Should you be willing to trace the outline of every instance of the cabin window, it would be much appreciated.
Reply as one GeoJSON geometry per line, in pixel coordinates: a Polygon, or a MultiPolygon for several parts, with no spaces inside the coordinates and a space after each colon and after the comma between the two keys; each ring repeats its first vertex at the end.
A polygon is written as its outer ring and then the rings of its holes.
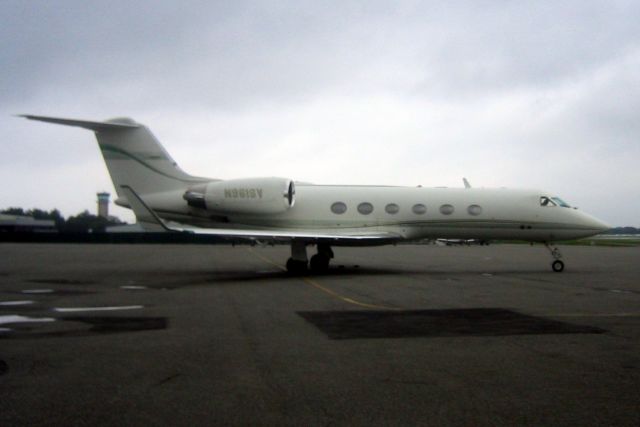
{"type": "Polygon", "coordinates": [[[481,214],[482,212],[482,207],[478,205],[474,204],[468,207],[468,213],[473,216],[477,216],[481,214]]]}
{"type": "Polygon", "coordinates": [[[390,203],[385,206],[385,211],[389,214],[397,214],[399,211],[399,206],[396,204],[394,203],[390,203]]]}
{"type": "Polygon", "coordinates": [[[346,212],[347,211],[347,207],[345,203],[341,202],[336,202],[331,205],[331,211],[335,214],[342,214],[346,212]]]}
{"type": "Polygon", "coordinates": [[[373,212],[373,206],[371,203],[367,202],[363,202],[358,205],[357,209],[359,213],[363,215],[367,215],[373,212]]]}
{"type": "Polygon", "coordinates": [[[448,204],[445,204],[441,206],[440,209],[441,214],[445,215],[449,215],[453,213],[454,212],[454,208],[452,205],[448,204]]]}
{"type": "Polygon", "coordinates": [[[412,208],[413,213],[419,215],[425,214],[427,209],[425,208],[427,207],[423,204],[415,204],[412,208]]]}

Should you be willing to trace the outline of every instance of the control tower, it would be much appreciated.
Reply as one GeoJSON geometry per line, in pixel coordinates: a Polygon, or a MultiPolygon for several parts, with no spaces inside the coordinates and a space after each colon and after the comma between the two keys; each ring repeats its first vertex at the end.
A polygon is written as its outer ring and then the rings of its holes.
{"type": "Polygon", "coordinates": [[[110,193],[106,192],[97,193],[97,200],[98,216],[104,218],[108,218],[109,212],[109,205],[110,193]]]}

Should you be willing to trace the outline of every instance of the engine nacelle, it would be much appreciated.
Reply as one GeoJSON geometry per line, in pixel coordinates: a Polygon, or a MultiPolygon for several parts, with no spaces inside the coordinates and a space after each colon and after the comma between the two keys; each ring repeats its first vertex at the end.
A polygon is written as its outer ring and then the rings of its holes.
{"type": "Polygon", "coordinates": [[[293,181],[285,178],[271,177],[267,178],[252,178],[210,182],[193,186],[182,196],[190,206],[204,209],[222,214],[275,214],[284,212],[293,206],[295,202],[295,186],[293,181]]]}

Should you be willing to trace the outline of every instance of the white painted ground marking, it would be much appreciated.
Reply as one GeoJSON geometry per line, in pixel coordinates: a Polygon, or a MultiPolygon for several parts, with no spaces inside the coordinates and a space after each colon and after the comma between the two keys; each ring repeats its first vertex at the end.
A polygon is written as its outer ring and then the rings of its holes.
{"type": "Polygon", "coordinates": [[[28,323],[47,322],[52,322],[57,319],[51,318],[37,318],[25,316],[17,315],[5,315],[0,317],[0,324],[28,323]]]}
{"type": "Polygon", "coordinates": [[[58,307],[53,308],[54,311],[59,312],[67,313],[74,312],[80,312],[103,311],[110,311],[127,310],[140,309],[144,307],[140,305],[133,305],[131,306],[123,306],[101,307],[68,307],[64,308],[58,307]]]}
{"type": "Polygon", "coordinates": [[[44,294],[51,293],[55,292],[51,289],[30,289],[26,290],[22,290],[21,292],[25,294],[44,294]]]}
{"type": "Polygon", "coordinates": [[[129,290],[139,290],[148,289],[146,288],[148,287],[144,286],[128,285],[124,285],[119,287],[122,289],[129,290]]]}
{"type": "Polygon", "coordinates": [[[35,302],[28,300],[23,300],[21,301],[0,301],[0,306],[20,306],[33,304],[35,302]]]}

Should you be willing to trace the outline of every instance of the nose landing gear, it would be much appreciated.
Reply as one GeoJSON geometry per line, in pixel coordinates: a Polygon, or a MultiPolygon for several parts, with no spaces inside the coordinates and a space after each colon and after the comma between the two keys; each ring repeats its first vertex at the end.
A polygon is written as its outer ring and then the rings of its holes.
{"type": "Polygon", "coordinates": [[[564,262],[560,260],[555,260],[552,264],[552,268],[554,272],[562,272],[564,269],[564,262]]]}
{"type": "Polygon", "coordinates": [[[562,260],[562,255],[558,247],[553,247],[547,242],[545,242],[545,245],[550,252],[554,260],[551,265],[554,272],[562,272],[564,269],[564,263],[562,260]]]}

